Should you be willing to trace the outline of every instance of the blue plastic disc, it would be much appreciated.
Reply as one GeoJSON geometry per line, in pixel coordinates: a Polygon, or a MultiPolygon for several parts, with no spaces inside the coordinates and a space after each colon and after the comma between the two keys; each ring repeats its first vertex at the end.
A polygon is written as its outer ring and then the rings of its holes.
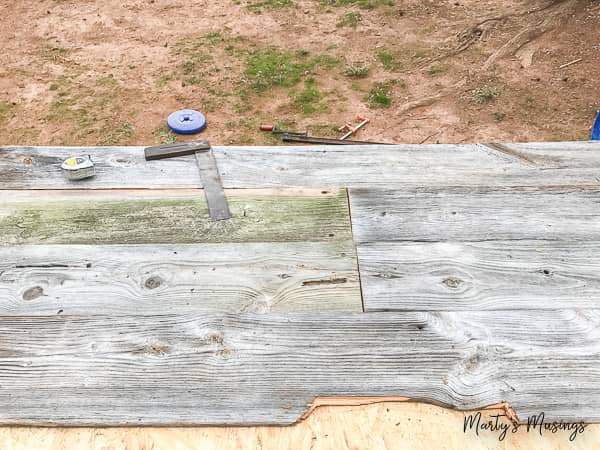
{"type": "Polygon", "coordinates": [[[592,128],[591,139],[592,140],[600,140],[600,110],[599,110],[596,117],[595,122],[592,128]]]}
{"type": "Polygon", "coordinates": [[[171,113],[167,119],[167,126],[174,132],[180,134],[192,134],[200,132],[206,128],[206,119],[204,115],[197,111],[193,110],[189,110],[181,110],[171,113]]]}

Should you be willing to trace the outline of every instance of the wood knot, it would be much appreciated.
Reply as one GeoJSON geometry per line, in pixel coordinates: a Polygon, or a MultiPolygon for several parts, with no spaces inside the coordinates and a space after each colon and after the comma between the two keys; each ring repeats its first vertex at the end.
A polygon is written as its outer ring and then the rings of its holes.
{"type": "Polygon", "coordinates": [[[31,165],[33,163],[33,159],[30,157],[28,156],[23,158],[22,162],[27,165],[31,165]]]}
{"type": "Polygon", "coordinates": [[[161,286],[161,285],[163,281],[161,277],[157,276],[152,276],[146,280],[144,284],[147,289],[155,289],[161,286]]]}
{"type": "Polygon", "coordinates": [[[208,343],[212,344],[223,345],[223,338],[222,334],[216,332],[208,335],[206,339],[208,343]]]}
{"type": "Polygon", "coordinates": [[[443,282],[446,286],[452,289],[455,289],[459,287],[463,282],[461,279],[453,277],[449,277],[445,279],[444,278],[443,282]]]}
{"type": "Polygon", "coordinates": [[[23,300],[28,301],[30,301],[40,297],[44,295],[44,292],[42,287],[38,286],[35,286],[28,289],[24,292],[22,296],[23,300]]]}
{"type": "Polygon", "coordinates": [[[149,344],[144,347],[144,352],[147,354],[152,355],[156,355],[161,356],[166,354],[169,353],[170,349],[169,345],[158,343],[151,343],[153,344],[149,344]]]}

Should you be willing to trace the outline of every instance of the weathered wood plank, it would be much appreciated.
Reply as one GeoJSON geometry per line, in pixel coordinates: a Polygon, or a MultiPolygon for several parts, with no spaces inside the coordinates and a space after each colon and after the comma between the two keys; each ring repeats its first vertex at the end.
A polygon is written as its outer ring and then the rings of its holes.
{"type": "MultiPolygon", "coordinates": [[[[224,188],[304,187],[388,187],[392,185],[437,186],[503,186],[600,185],[600,142],[576,142],[527,144],[504,144],[525,156],[525,159],[478,144],[450,145],[347,146],[277,147],[214,147],[224,188]]],[[[87,189],[110,188],[201,188],[198,171],[193,156],[157,161],[144,161],[143,147],[0,147],[0,189],[87,189]],[[80,153],[90,154],[97,165],[97,177],[74,183],[65,180],[60,170],[60,163],[68,157],[80,153]]]]}
{"type": "Polygon", "coordinates": [[[427,243],[382,242],[363,244],[358,247],[358,252],[365,311],[393,310],[422,311],[535,309],[586,308],[600,308],[600,241],[562,242],[536,240],[529,241],[449,242],[427,243]]]}
{"type": "Polygon", "coordinates": [[[0,247],[0,315],[106,314],[110,315],[214,312],[331,311],[362,311],[362,306],[354,246],[351,240],[328,243],[210,244],[78,246],[69,245],[0,247]]]}
{"type": "Polygon", "coordinates": [[[229,220],[213,222],[210,218],[202,190],[110,190],[42,191],[24,190],[20,191],[3,191],[0,197],[0,245],[29,244],[106,244],[252,242],[325,241],[351,239],[351,233],[346,190],[230,190],[226,192],[232,216],[229,220]]]}
{"type": "Polygon", "coordinates": [[[600,189],[561,189],[547,190],[525,189],[482,189],[353,189],[349,191],[353,231],[357,242],[400,241],[471,241],[494,240],[555,240],[576,241],[600,240],[600,189]]]}
{"type": "Polygon", "coordinates": [[[401,396],[462,409],[477,408],[507,400],[521,418],[544,411],[548,420],[600,421],[600,311],[555,310],[445,313],[293,314],[177,315],[101,317],[52,316],[42,317],[0,317],[0,424],[120,425],[125,424],[284,424],[296,421],[316,396],[401,396]]]}

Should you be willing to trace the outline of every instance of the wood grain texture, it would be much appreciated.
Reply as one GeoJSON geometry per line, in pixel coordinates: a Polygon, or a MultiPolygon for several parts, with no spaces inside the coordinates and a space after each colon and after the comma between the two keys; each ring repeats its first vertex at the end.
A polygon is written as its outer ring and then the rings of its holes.
{"type": "Polygon", "coordinates": [[[472,241],[495,240],[553,240],[576,241],[600,240],[600,189],[557,189],[549,190],[527,189],[351,189],[349,193],[353,232],[358,243],[385,241],[472,241]]]}
{"type": "MultiPolygon", "coordinates": [[[[0,440],[6,450],[30,450],[35,447],[50,450],[222,450],[255,450],[259,449],[296,450],[397,450],[404,447],[413,450],[449,449],[480,450],[544,450],[569,449],[586,450],[600,447],[600,424],[586,424],[582,432],[577,432],[573,441],[569,440],[574,430],[560,430],[555,433],[547,430],[527,429],[524,425],[515,433],[511,432],[512,424],[502,416],[498,423],[509,428],[504,440],[500,440],[501,431],[481,431],[476,435],[474,430],[463,431],[465,419],[478,412],[459,412],[432,405],[408,402],[380,402],[382,403],[347,406],[324,406],[317,409],[306,419],[292,426],[224,427],[183,427],[179,428],[145,427],[84,428],[0,427],[0,440]]],[[[501,409],[481,410],[482,422],[495,421],[494,415],[505,414],[501,409]]]]}
{"type": "Polygon", "coordinates": [[[365,311],[393,310],[414,311],[559,309],[564,308],[600,308],[600,241],[564,242],[535,240],[531,241],[446,242],[431,243],[383,242],[363,244],[358,247],[365,311]]]}
{"type": "Polygon", "coordinates": [[[331,311],[363,311],[353,241],[341,241],[330,243],[205,244],[80,246],[74,245],[0,247],[0,315],[106,314],[110,315],[214,312],[331,311]]]}
{"type": "MultiPolygon", "coordinates": [[[[600,142],[579,142],[524,144],[503,144],[524,155],[526,159],[477,144],[453,145],[449,144],[429,145],[365,146],[255,147],[213,147],[224,188],[306,187],[388,187],[393,185],[436,186],[497,186],[600,185],[600,142]]],[[[0,147],[0,189],[86,189],[109,188],[196,188],[201,187],[198,169],[192,156],[156,161],[144,161],[143,147],[0,147]],[[79,153],[90,154],[97,167],[97,175],[93,178],[77,182],[66,181],[60,170],[60,164],[66,158],[79,153]]]]}
{"type": "Polygon", "coordinates": [[[214,222],[210,218],[202,190],[111,190],[43,191],[23,190],[19,191],[2,191],[0,198],[0,245],[31,244],[130,244],[167,243],[256,242],[328,241],[351,239],[351,232],[346,191],[316,190],[267,191],[231,190],[226,192],[232,215],[232,219],[214,222]]]}
{"type": "Polygon", "coordinates": [[[600,421],[600,325],[599,311],[556,310],[552,311],[528,311],[436,313],[234,314],[170,315],[126,317],[80,317],[74,316],[0,317],[0,424],[126,425],[227,424],[288,424],[297,420],[317,396],[400,396],[461,409],[473,409],[507,400],[521,419],[544,410],[548,420],[600,421]]]}

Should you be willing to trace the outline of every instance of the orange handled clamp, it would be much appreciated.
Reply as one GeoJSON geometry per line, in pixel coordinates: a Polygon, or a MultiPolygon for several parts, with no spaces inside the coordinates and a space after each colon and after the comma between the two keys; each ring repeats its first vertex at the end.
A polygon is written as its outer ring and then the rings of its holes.
{"type": "Polygon", "coordinates": [[[348,130],[348,132],[341,137],[340,136],[340,140],[344,140],[346,139],[357,132],[358,130],[366,125],[370,122],[370,119],[359,115],[358,116],[357,114],[356,119],[361,121],[358,125],[354,126],[352,124],[348,123],[347,123],[343,126],[339,128],[339,131],[348,130]]]}

